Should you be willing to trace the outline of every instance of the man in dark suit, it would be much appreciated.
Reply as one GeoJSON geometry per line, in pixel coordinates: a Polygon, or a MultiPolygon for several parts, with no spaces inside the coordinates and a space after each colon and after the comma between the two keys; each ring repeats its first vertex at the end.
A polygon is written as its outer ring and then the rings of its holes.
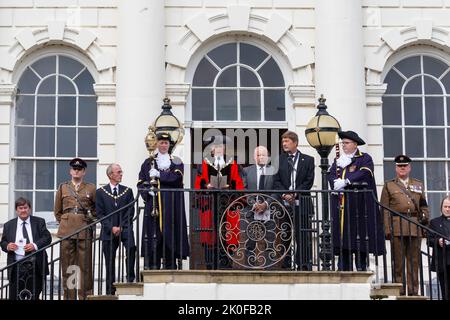
{"type": "MultiPolygon", "coordinates": [[[[135,278],[135,270],[134,272],[136,244],[135,243],[133,227],[134,206],[132,205],[101,221],[102,226],[100,239],[102,240],[103,253],[105,257],[106,273],[106,293],[109,295],[115,295],[115,289],[112,285],[115,281],[115,265],[116,251],[122,241],[127,258],[126,262],[127,282],[133,282],[135,278]]],[[[133,191],[129,188],[120,184],[123,174],[121,167],[117,164],[112,164],[107,167],[106,173],[109,179],[110,183],[96,190],[96,209],[97,217],[100,219],[121,208],[133,201],[133,191]]]]}
{"type": "Polygon", "coordinates": [[[433,271],[437,272],[443,299],[450,300],[450,242],[448,239],[450,239],[450,196],[446,196],[441,203],[441,211],[442,215],[431,220],[430,223],[430,228],[439,233],[446,236],[448,240],[431,233],[429,234],[428,243],[433,249],[433,254],[430,269],[433,271]]]}
{"type": "Polygon", "coordinates": [[[29,200],[21,197],[15,201],[15,208],[17,217],[7,222],[4,226],[1,241],[1,247],[3,251],[8,253],[7,260],[8,266],[16,261],[23,260],[8,269],[9,289],[9,300],[38,300],[42,290],[42,286],[46,276],[49,272],[46,252],[41,252],[29,258],[26,256],[51,243],[51,236],[46,227],[45,220],[38,217],[30,216],[31,212],[31,204],[29,200]]]}
{"type": "MultiPolygon", "coordinates": [[[[298,145],[298,136],[295,132],[287,131],[282,136],[282,146],[284,153],[281,154],[279,160],[279,168],[274,178],[274,189],[279,190],[299,190],[303,191],[310,190],[314,181],[314,158],[308,155],[302,153],[297,149],[298,145]]],[[[311,219],[314,213],[312,200],[309,192],[294,192],[281,194],[281,199],[288,208],[293,212],[294,228],[294,235],[296,243],[295,257],[295,261],[297,265],[297,270],[312,270],[312,254],[311,231],[311,219]]],[[[291,257],[287,256],[284,262],[283,268],[291,268],[291,257]]]]}

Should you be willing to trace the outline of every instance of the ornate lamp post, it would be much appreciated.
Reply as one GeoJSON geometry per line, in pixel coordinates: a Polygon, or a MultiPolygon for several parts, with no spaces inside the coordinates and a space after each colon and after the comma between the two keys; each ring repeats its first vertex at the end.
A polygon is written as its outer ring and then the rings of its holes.
{"type": "MultiPolygon", "coordinates": [[[[338,121],[326,111],[327,107],[325,104],[326,99],[322,96],[318,99],[319,103],[317,107],[318,111],[314,117],[309,122],[305,131],[306,139],[311,146],[317,150],[321,158],[320,166],[322,177],[322,190],[328,190],[327,172],[329,167],[328,155],[336,143],[336,135],[340,129],[340,125],[338,121]]],[[[322,261],[323,270],[330,270],[331,266],[332,251],[331,244],[330,222],[329,213],[329,200],[328,193],[324,192],[322,195],[322,220],[323,218],[320,249],[320,257],[322,261]]]]}
{"type": "MultiPolygon", "coordinates": [[[[156,135],[159,133],[168,133],[170,136],[172,141],[169,150],[170,154],[182,140],[184,135],[184,129],[179,120],[175,117],[171,111],[172,107],[170,104],[170,99],[164,97],[163,101],[162,112],[156,119],[153,124],[148,127],[148,132],[145,138],[146,147],[149,153],[149,156],[153,169],[154,165],[155,151],[157,147],[156,141],[157,143],[156,135]]],[[[152,210],[150,214],[154,220],[152,234],[152,249],[154,254],[156,255],[157,247],[157,233],[156,229],[158,225],[158,219],[159,215],[155,190],[158,185],[158,181],[154,177],[150,177],[150,192],[153,196],[152,210]]],[[[144,266],[148,266],[148,252],[144,252],[144,266]]],[[[148,237],[147,231],[145,235],[144,234],[145,249],[147,249],[148,237]]],[[[147,210],[144,214],[147,215],[147,210]]]]}

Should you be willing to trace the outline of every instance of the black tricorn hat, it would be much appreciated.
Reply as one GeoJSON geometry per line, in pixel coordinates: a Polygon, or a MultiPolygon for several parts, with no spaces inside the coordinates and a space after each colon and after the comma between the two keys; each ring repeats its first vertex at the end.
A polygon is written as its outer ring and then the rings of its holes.
{"type": "Polygon", "coordinates": [[[166,140],[170,142],[171,143],[173,143],[172,139],[170,134],[166,132],[160,132],[156,134],[156,138],[158,141],[161,140],[166,140]]]}
{"type": "Polygon", "coordinates": [[[357,145],[364,145],[365,143],[365,141],[360,138],[356,132],[352,131],[341,131],[337,133],[341,139],[349,139],[357,143],[357,145]]]}
{"type": "Polygon", "coordinates": [[[87,166],[86,162],[80,158],[75,158],[71,160],[69,164],[72,168],[86,168],[87,166]]]}
{"type": "Polygon", "coordinates": [[[396,165],[403,165],[408,164],[413,161],[406,155],[399,155],[395,157],[394,161],[396,165]]]}

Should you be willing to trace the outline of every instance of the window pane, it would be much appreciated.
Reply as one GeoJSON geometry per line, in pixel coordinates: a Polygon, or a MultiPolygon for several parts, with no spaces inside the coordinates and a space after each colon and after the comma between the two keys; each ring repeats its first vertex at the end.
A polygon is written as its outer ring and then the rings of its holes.
{"type": "Polygon", "coordinates": [[[264,120],[271,121],[285,121],[285,90],[264,90],[264,120]]]}
{"type": "Polygon", "coordinates": [[[443,93],[441,87],[439,83],[430,77],[426,76],[424,76],[424,88],[425,94],[441,94],[443,93]]]}
{"type": "Polygon", "coordinates": [[[441,81],[444,86],[447,93],[450,93],[450,72],[446,74],[441,80],[441,81]]]}
{"type": "Polygon", "coordinates": [[[51,190],[55,188],[54,185],[54,161],[36,161],[36,189],[42,189],[51,190]]]}
{"type": "Polygon", "coordinates": [[[407,83],[404,92],[404,94],[422,94],[422,77],[420,76],[413,79],[407,83]]]}
{"type": "Polygon", "coordinates": [[[236,87],[237,85],[237,68],[235,67],[231,67],[223,72],[219,77],[216,84],[217,87],[236,87]]]}
{"type": "Polygon", "coordinates": [[[234,90],[216,90],[216,117],[218,121],[225,120],[237,120],[237,92],[234,90]]]}
{"type": "Polygon", "coordinates": [[[270,58],[258,71],[261,77],[265,87],[284,87],[284,79],[280,69],[279,68],[277,64],[273,58],[270,58]]]}
{"type": "Polygon", "coordinates": [[[427,145],[427,157],[445,157],[445,129],[426,129],[427,145]]]}
{"type": "Polygon", "coordinates": [[[63,77],[59,76],[58,79],[58,93],[61,94],[76,94],[76,91],[74,85],[67,79],[63,77]]]}
{"type": "Polygon", "coordinates": [[[53,128],[36,128],[36,156],[41,156],[45,157],[50,156],[50,157],[54,156],[55,152],[54,153],[55,145],[55,129],[53,128]]]}
{"type": "Polygon", "coordinates": [[[423,129],[413,128],[406,128],[405,131],[405,146],[406,154],[411,157],[422,157],[424,156],[423,139],[423,129]]]}
{"type": "Polygon", "coordinates": [[[445,190],[446,186],[445,171],[446,164],[444,161],[440,161],[434,162],[435,161],[433,161],[426,162],[427,186],[428,190],[445,190]]]}
{"type": "Polygon", "coordinates": [[[15,164],[16,164],[15,169],[15,189],[19,189],[20,190],[24,189],[31,190],[33,189],[33,161],[31,160],[17,160],[15,164]]]}
{"type": "Polygon", "coordinates": [[[84,181],[96,184],[96,170],[97,162],[95,161],[86,161],[87,165],[85,178],[84,181]]]}
{"type": "Polygon", "coordinates": [[[50,74],[52,74],[56,73],[56,56],[52,56],[50,57],[42,58],[36,62],[31,66],[42,78],[50,74]]]}
{"type": "Polygon", "coordinates": [[[256,76],[253,72],[245,68],[241,67],[240,70],[240,86],[243,87],[260,87],[260,85],[259,81],[256,76]]]}
{"type": "Polygon", "coordinates": [[[382,108],[383,124],[388,125],[401,125],[402,121],[401,120],[401,102],[400,97],[387,97],[385,96],[382,98],[383,104],[382,108]]]}
{"type": "Polygon", "coordinates": [[[37,99],[37,115],[36,120],[38,125],[55,125],[55,97],[45,96],[38,96],[37,99]]]}
{"type": "Polygon", "coordinates": [[[58,97],[58,124],[61,125],[75,125],[76,121],[76,98],[74,97],[58,97]]]}
{"type": "Polygon", "coordinates": [[[57,156],[64,157],[72,157],[76,155],[76,129],[74,128],[58,128],[57,130],[58,134],[57,139],[57,156]]]}
{"type": "Polygon", "coordinates": [[[415,178],[421,180],[423,183],[424,179],[424,162],[422,161],[414,161],[414,159],[411,165],[412,167],[410,175],[415,178]]]}
{"type": "Polygon", "coordinates": [[[400,94],[402,89],[402,87],[405,81],[396,71],[392,69],[391,72],[390,70],[384,80],[384,83],[387,83],[387,87],[386,94],[400,94]]]}
{"type": "Polygon", "coordinates": [[[246,121],[261,121],[261,104],[260,100],[261,94],[259,90],[242,90],[240,93],[241,116],[241,120],[246,121]]]}
{"type": "Polygon", "coordinates": [[[404,75],[408,78],[414,75],[421,73],[420,65],[421,66],[420,60],[420,56],[415,56],[408,58],[404,59],[396,64],[395,67],[404,75]]]}
{"type": "Polygon", "coordinates": [[[229,43],[231,44],[227,44],[217,47],[219,48],[214,49],[207,54],[218,66],[222,68],[229,65],[237,62],[237,56],[236,43],[229,43]]]}
{"type": "Polygon", "coordinates": [[[430,218],[434,218],[439,216],[441,215],[440,206],[442,199],[447,194],[443,193],[437,193],[433,192],[433,193],[428,192],[427,195],[427,201],[429,209],[430,214],[430,218]]]}
{"type": "Polygon", "coordinates": [[[15,118],[16,125],[33,125],[34,123],[34,96],[24,96],[20,95],[16,97],[16,120],[15,118]]]}
{"type": "Polygon", "coordinates": [[[202,121],[214,120],[214,112],[213,93],[213,89],[192,89],[192,119],[195,120],[204,120],[202,121]]]}
{"type": "Polygon", "coordinates": [[[42,81],[38,89],[38,94],[55,94],[56,92],[56,80],[55,82],[56,77],[54,76],[52,76],[42,81]]]}
{"type": "Polygon", "coordinates": [[[69,171],[70,171],[70,167],[69,164],[70,160],[65,160],[61,161],[57,161],[57,170],[56,175],[57,173],[57,178],[56,182],[58,188],[60,184],[71,179],[69,171]]]}
{"type": "Polygon", "coordinates": [[[214,80],[218,72],[218,70],[205,58],[203,58],[197,67],[193,80],[193,86],[208,86],[212,87],[214,82],[214,80]]]}
{"type": "Polygon", "coordinates": [[[75,80],[76,86],[77,84],[79,94],[94,95],[95,93],[93,88],[94,80],[88,70],[87,69],[81,73],[75,80]]]}
{"type": "Polygon", "coordinates": [[[404,100],[404,111],[405,125],[423,125],[422,99],[421,97],[405,97],[404,100]]]}
{"type": "Polygon", "coordinates": [[[427,56],[423,56],[423,65],[424,73],[430,74],[436,77],[437,78],[439,78],[448,67],[448,65],[441,61],[441,60],[427,56]]]}
{"type": "Polygon", "coordinates": [[[16,155],[19,156],[33,156],[33,149],[34,133],[34,129],[31,127],[16,127],[16,155]]]}
{"type": "Polygon", "coordinates": [[[394,162],[392,161],[385,161],[383,162],[384,176],[384,181],[387,181],[394,178],[396,175],[394,162]]]}
{"type": "Polygon", "coordinates": [[[396,157],[398,154],[402,153],[403,148],[402,147],[402,132],[400,128],[384,128],[383,130],[383,134],[384,156],[387,157],[396,157]]]}
{"type": "Polygon", "coordinates": [[[78,156],[81,157],[96,157],[97,155],[97,129],[95,128],[79,128],[78,131],[78,156]]]}
{"type": "Polygon", "coordinates": [[[34,207],[34,211],[36,212],[45,211],[53,211],[54,197],[54,192],[37,192],[35,193],[36,197],[36,202],[34,207]]]}
{"type": "Polygon", "coordinates": [[[74,59],[63,56],[59,56],[59,73],[67,76],[72,79],[75,76],[85,67],[82,64],[75,60],[74,59]]]}
{"type": "Polygon", "coordinates": [[[27,93],[30,94],[34,94],[36,89],[36,87],[40,80],[33,71],[32,71],[28,68],[27,68],[19,80],[17,93],[19,94],[23,94],[27,93]]]}
{"type": "MultiPolygon", "coordinates": [[[[447,158],[450,158],[450,129],[447,129],[447,147],[448,153],[447,158]]],[[[450,184],[449,185],[450,187],[450,184]]]]}
{"type": "MultiPolygon", "coordinates": [[[[14,194],[14,201],[20,197],[22,197],[28,199],[31,203],[32,207],[34,206],[33,199],[33,192],[31,191],[15,191],[14,194]]],[[[34,208],[32,211],[34,212],[34,208]]]]}
{"type": "Polygon", "coordinates": [[[254,68],[257,68],[264,60],[268,55],[267,53],[255,46],[249,44],[241,43],[240,46],[240,63],[245,64],[254,68]]]}
{"type": "Polygon", "coordinates": [[[425,105],[426,121],[426,125],[444,125],[445,123],[444,112],[444,98],[440,97],[425,97],[425,105]]]}
{"type": "Polygon", "coordinates": [[[79,114],[78,119],[80,127],[81,126],[97,126],[97,101],[96,97],[80,97],[79,100],[79,114]]]}

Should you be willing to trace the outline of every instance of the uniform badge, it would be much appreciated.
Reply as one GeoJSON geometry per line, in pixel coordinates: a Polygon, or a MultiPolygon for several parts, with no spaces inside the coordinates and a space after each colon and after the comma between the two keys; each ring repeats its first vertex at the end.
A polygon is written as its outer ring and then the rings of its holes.
{"type": "Polygon", "coordinates": [[[353,165],[349,167],[349,172],[355,172],[356,168],[356,165],[353,165]]]}

